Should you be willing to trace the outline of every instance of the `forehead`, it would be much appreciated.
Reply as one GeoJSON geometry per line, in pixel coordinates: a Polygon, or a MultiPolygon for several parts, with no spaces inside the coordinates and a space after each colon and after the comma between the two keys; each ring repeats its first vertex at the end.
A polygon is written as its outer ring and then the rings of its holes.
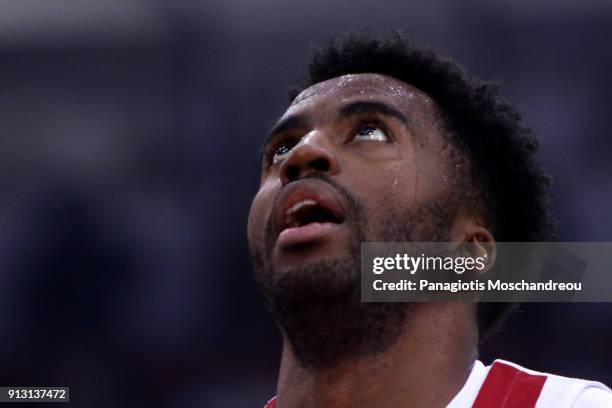
{"type": "Polygon", "coordinates": [[[341,104],[351,99],[376,100],[382,100],[395,105],[399,108],[409,109],[420,108],[431,111],[435,108],[433,102],[427,94],[407,83],[386,75],[367,73],[360,74],[349,74],[334,78],[315,84],[304,90],[293,100],[288,109],[287,113],[308,108],[327,107],[332,104],[341,104]]]}

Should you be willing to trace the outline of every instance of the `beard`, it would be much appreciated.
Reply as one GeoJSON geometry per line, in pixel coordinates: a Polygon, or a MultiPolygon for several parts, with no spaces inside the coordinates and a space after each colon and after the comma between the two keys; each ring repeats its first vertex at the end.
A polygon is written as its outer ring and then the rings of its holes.
{"type": "Polygon", "coordinates": [[[361,302],[361,242],[371,241],[386,242],[433,242],[448,241],[451,218],[447,209],[449,205],[425,205],[402,211],[389,208],[388,204],[380,203],[381,208],[387,208],[384,218],[373,225],[368,225],[367,215],[364,209],[350,193],[332,180],[322,175],[317,177],[331,184],[345,199],[353,216],[347,226],[352,232],[346,255],[311,262],[307,261],[284,270],[276,270],[270,261],[271,248],[258,248],[251,245],[251,255],[258,288],[265,302],[290,344],[294,355],[305,369],[331,367],[344,361],[373,356],[386,350],[402,335],[413,304],[404,302],[361,302]]]}

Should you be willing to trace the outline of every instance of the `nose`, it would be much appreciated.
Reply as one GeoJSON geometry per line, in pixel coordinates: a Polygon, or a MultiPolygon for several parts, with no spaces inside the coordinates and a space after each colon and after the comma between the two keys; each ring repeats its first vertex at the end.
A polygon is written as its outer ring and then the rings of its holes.
{"type": "Polygon", "coordinates": [[[316,131],[312,131],[303,137],[299,143],[291,149],[286,159],[282,162],[280,172],[283,185],[301,178],[305,177],[309,174],[316,172],[323,173],[330,175],[336,174],[339,170],[338,161],[333,148],[327,138],[322,132],[316,131]]]}

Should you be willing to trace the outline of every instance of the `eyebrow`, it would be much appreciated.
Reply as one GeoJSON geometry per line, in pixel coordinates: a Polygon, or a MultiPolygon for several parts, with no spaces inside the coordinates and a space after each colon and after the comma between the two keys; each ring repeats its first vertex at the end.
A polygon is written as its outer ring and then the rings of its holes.
{"type": "Polygon", "coordinates": [[[344,118],[362,114],[367,114],[376,113],[396,118],[401,121],[404,125],[408,126],[409,124],[408,118],[399,110],[383,102],[371,101],[356,101],[343,106],[340,110],[339,117],[344,118]]]}

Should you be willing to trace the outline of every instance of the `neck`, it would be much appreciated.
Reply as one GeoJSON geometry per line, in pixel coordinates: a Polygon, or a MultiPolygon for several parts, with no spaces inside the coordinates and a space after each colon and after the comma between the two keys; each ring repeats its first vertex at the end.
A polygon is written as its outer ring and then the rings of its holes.
{"type": "Polygon", "coordinates": [[[477,355],[478,332],[475,321],[475,304],[463,303],[419,303],[412,309],[400,338],[384,351],[375,355],[347,360],[328,367],[305,367],[296,359],[288,339],[284,337],[278,388],[277,408],[311,408],[326,407],[333,408],[356,407],[444,407],[459,391],[467,379],[477,355]]]}

